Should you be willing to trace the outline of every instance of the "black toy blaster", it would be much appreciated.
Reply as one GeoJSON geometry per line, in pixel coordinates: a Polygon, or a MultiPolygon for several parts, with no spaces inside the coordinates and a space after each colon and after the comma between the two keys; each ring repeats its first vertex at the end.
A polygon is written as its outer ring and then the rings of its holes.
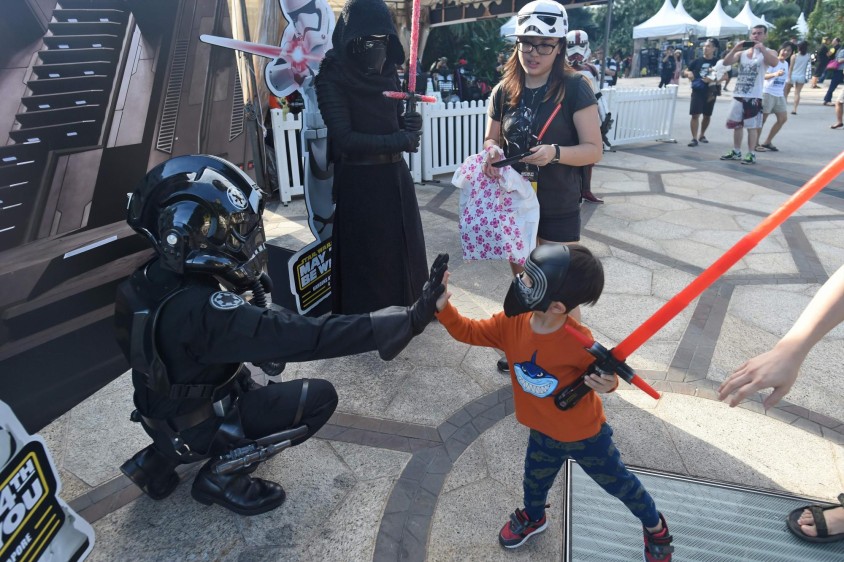
{"type": "Polygon", "coordinates": [[[270,458],[279,452],[291,446],[293,440],[306,436],[308,431],[308,427],[303,425],[292,429],[280,432],[258,439],[252,444],[232,450],[219,457],[220,462],[213,468],[217,474],[228,474],[255,463],[260,463],[270,458]]]}

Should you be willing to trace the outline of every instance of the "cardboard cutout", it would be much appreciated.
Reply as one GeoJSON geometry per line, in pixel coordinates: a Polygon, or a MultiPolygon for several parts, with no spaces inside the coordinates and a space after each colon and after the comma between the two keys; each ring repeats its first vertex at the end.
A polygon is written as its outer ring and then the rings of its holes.
{"type": "Polygon", "coordinates": [[[30,436],[7,404],[0,400],[0,499],[0,559],[9,561],[32,560],[78,561],[87,557],[94,545],[94,532],[91,526],[68,506],[58,495],[61,489],[59,474],[42,438],[38,435],[30,436]]]}
{"type": "Polygon", "coordinates": [[[308,222],[315,241],[294,254],[289,260],[287,269],[290,289],[294,296],[297,310],[301,315],[313,310],[330,295],[331,253],[331,239],[334,211],[332,196],[333,166],[329,160],[327,130],[319,111],[312,79],[318,72],[320,63],[326,52],[332,47],[331,38],[335,23],[334,15],[326,0],[279,0],[279,5],[288,23],[283,33],[280,46],[276,47],[208,35],[199,37],[204,42],[273,59],[265,68],[265,78],[268,89],[275,96],[284,97],[297,90],[301,92],[305,107],[302,117],[302,141],[304,165],[304,191],[309,217],[308,222]]]}

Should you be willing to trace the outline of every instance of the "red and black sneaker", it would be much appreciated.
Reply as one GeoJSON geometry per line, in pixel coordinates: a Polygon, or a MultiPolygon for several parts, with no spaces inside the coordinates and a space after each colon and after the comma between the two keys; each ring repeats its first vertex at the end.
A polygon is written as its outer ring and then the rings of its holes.
{"type": "Polygon", "coordinates": [[[646,529],[643,528],[644,540],[644,549],[643,558],[644,562],[671,562],[674,548],[671,544],[673,538],[670,534],[664,516],[659,512],[659,517],[663,525],[663,529],[656,533],[651,533],[646,529]]]}
{"type": "Polygon", "coordinates": [[[529,538],[542,532],[547,528],[547,518],[545,514],[539,521],[531,521],[527,514],[520,509],[516,509],[514,513],[510,515],[510,519],[502,528],[499,534],[499,542],[503,547],[513,549],[522,546],[529,538]]]}

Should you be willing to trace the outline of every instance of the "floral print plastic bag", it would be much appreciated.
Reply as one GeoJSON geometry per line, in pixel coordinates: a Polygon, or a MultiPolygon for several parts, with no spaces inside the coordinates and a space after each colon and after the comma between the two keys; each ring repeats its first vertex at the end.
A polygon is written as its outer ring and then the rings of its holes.
{"type": "Polygon", "coordinates": [[[464,260],[505,260],[522,265],[535,246],[539,219],[539,204],[531,184],[509,166],[501,167],[501,180],[492,180],[482,173],[484,152],[469,157],[454,173],[452,183],[461,190],[459,204],[459,226],[464,260]]]}

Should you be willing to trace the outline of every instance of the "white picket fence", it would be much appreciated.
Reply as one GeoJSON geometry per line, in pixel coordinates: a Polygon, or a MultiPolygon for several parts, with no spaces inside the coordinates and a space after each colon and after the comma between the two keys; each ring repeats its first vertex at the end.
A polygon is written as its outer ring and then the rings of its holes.
{"type": "Polygon", "coordinates": [[[651,88],[621,89],[611,88],[602,90],[602,95],[614,121],[608,137],[612,146],[619,146],[651,140],[670,140],[678,89],[677,85],[670,85],[664,88],[651,88]]]}
{"type": "Polygon", "coordinates": [[[482,151],[486,127],[488,101],[474,101],[472,102],[419,104],[423,120],[423,131],[421,155],[422,167],[422,181],[430,181],[435,175],[452,172],[458,168],[468,156],[482,151]]]}
{"type": "MultiPolygon", "coordinates": [[[[469,155],[481,152],[486,128],[488,102],[461,102],[453,103],[418,104],[423,120],[423,136],[419,152],[404,155],[414,182],[430,181],[435,175],[454,172],[469,155]]],[[[665,88],[631,89],[602,89],[606,105],[614,120],[614,124],[608,136],[613,146],[653,140],[667,140],[671,138],[671,129],[677,96],[677,87],[672,85],[665,88]]],[[[280,110],[271,110],[279,177],[280,196],[283,203],[289,202],[292,196],[303,194],[302,161],[300,143],[296,141],[301,131],[301,121],[290,114],[284,116],[280,110]]]]}

